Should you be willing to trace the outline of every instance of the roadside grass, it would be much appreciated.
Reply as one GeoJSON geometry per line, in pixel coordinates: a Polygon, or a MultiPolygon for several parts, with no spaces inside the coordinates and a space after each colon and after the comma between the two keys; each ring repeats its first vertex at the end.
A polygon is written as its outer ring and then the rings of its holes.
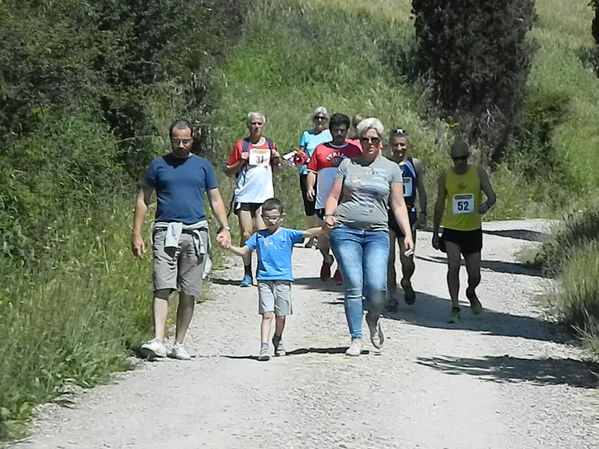
{"type": "Polygon", "coordinates": [[[595,356],[599,356],[599,205],[596,201],[587,208],[569,215],[560,223],[550,238],[543,243],[533,260],[550,275],[555,276],[558,281],[554,290],[546,296],[546,303],[550,311],[562,321],[572,326],[578,333],[587,347],[595,356]]]}
{"type": "Polygon", "coordinates": [[[71,224],[68,232],[54,231],[57,235],[50,237],[62,240],[64,258],[40,270],[19,270],[9,266],[3,266],[0,294],[0,333],[2,340],[0,352],[0,439],[21,437],[26,430],[25,424],[37,404],[49,401],[68,402],[68,384],[89,387],[108,380],[111,372],[131,369],[127,356],[147,332],[151,322],[148,298],[151,288],[149,284],[151,277],[148,263],[132,263],[129,241],[130,205],[116,204],[108,210],[102,221],[105,227],[90,223],[80,223],[74,226],[78,212],[65,211],[64,221],[71,224]],[[76,258],[67,256],[77,254],[76,258]]]}

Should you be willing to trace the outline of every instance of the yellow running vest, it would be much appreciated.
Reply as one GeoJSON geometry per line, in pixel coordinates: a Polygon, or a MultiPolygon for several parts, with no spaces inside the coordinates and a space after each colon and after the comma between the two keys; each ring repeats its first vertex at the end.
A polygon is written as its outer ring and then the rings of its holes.
{"type": "Polygon", "coordinates": [[[445,228],[462,231],[467,231],[476,230],[481,228],[481,216],[478,212],[478,207],[481,202],[481,193],[480,180],[478,174],[478,170],[476,166],[470,166],[468,170],[465,174],[461,175],[456,174],[453,169],[449,169],[446,174],[445,186],[447,193],[443,225],[445,228]]]}

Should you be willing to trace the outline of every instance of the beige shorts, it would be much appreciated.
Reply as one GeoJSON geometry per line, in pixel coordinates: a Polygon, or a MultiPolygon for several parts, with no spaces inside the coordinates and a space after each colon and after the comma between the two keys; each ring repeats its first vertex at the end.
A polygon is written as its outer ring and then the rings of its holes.
{"type": "Polygon", "coordinates": [[[257,281],[259,297],[259,314],[274,312],[276,316],[284,316],[292,314],[291,293],[291,282],[287,281],[257,281]]]}
{"type": "MultiPolygon", "coordinates": [[[[185,232],[181,234],[178,248],[164,248],[166,230],[157,230],[153,237],[153,281],[154,291],[166,289],[172,291],[177,290],[181,293],[194,296],[200,296],[202,288],[202,280],[204,268],[208,255],[197,254],[192,234],[185,232]]],[[[203,242],[208,242],[208,234],[206,230],[201,230],[200,234],[203,242]]]]}

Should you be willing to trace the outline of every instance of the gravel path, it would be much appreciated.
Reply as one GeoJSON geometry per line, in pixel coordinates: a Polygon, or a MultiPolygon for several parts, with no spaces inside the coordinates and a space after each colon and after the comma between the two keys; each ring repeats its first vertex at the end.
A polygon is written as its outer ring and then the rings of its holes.
{"type": "Polygon", "coordinates": [[[294,315],[289,318],[285,338],[289,355],[263,363],[256,360],[259,344],[256,288],[244,289],[235,286],[242,269],[235,259],[229,271],[215,274],[212,300],[198,306],[187,346],[197,356],[189,362],[169,360],[143,363],[135,371],[118,376],[114,383],[81,393],[72,409],[46,405],[34,425],[32,437],[13,448],[177,448],[421,448],[426,449],[599,448],[599,401],[596,389],[597,379],[565,330],[543,318],[534,298],[549,286],[548,281],[517,263],[514,256],[521,248],[534,246],[547,225],[538,220],[484,223],[483,280],[478,293],[486,310],[479,316],[471,315],[462,290],[462,322],[457,325],[445,324],[450,307],[445,281],[446,266],[443,254],[431,249],[429,232],[418,233],[417,268],[413,284],[418,294],[415,306],[401,305],[399,311],[382,319],[387,339],[382,356],[370,352],[354,359],[343,355],[349,341],[342,304],[342,291],[330,281],[324,284],[317,279],[320,263],[319,252],[298,247],[294,253],[294,315]]]}

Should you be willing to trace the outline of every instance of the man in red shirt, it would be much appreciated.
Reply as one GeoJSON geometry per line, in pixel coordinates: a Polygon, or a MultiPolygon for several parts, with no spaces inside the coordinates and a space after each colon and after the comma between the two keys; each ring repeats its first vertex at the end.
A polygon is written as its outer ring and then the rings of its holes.
{"type": "MultiPolygon", "coordinates": [[[[330,116],[329,127],[333,140],[317,146],[308,163],[307,194],[309,199],[315,199],[316,215],[322,220],[326,200],[330,192],[338,167],[342,160],[359,156],[362,152],[360,147],[346,141],[347,134],[350,123],[349,117],[344,114],[337,113],[330,116]],[[317,184],[316,195],[314,187],[316,182],[317,184]]],[[[323,256],[323,262],[320,272],[320,278],[324,281],[330,278],[332,264],[334,259],[330,252],[330,243],[327,235],[321,235],[318,240],[318,246],[323,256]]],[[[337,284],[342,284],[342,277],[338,268],[334,275],[334,279],[337,284]]]]}

